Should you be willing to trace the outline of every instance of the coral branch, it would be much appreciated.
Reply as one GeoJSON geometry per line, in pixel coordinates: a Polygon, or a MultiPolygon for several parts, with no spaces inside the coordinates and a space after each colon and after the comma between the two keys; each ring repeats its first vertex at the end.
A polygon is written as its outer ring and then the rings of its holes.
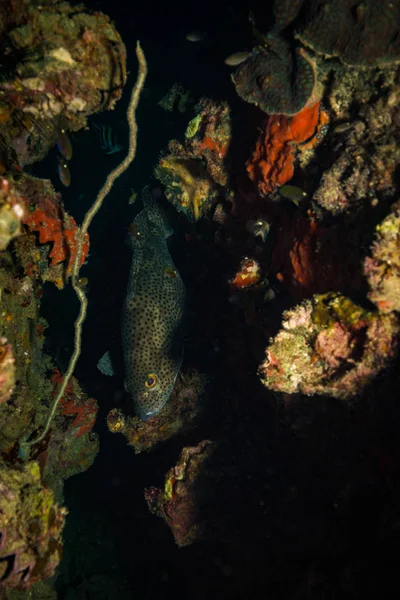
{"type": "Polygon", "coordinates": [[[125,171],[135,158],[137,143],[137,126],[135,116],[136,110],[147,73],[147,64],[139,42],[137,42],[136,53],[139,65],[139,73],[131,97],[127,113],[127,117],[130,131],[128,153],[124,160],[109,174],[94,203],[86,214],[82,225],[76,236],[77,242],[77,248],[72,271],[72,285],[80,302],[80,310],[75,325],[74,351],[72,355],[66,372],[52,407],[44,429],[36,439],[22,442],[23,446],[31,446],[41,441],[48,432],[59,403],[64,394],[73,373],[81,351],[82,326],[86,317],[87,309],[87,299],[84,291],[79,283],[79,274],[84,246],[86,241],[88,229],[94,217],[100,208],[104,199],[110,191],[116,179],[125,171]]]}

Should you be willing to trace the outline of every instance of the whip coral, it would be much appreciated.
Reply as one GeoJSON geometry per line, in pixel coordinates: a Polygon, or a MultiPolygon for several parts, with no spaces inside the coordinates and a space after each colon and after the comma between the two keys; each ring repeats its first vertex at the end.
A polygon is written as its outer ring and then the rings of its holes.
{"type": "Polygon", "coordinates": [[[312,106],[308,106],[293,116],[273,115],[268,118],[266,129],[256,144],[256,148],[252,156],[248,161],[246,167],[250,178],[258,187],[260,194],[265,195],[274,192],[276,188],[286,183],[292,179],[294,172],[294,166],[296,155],[296,148],[301,144],[306,143],[308,148],[316,143],[317,139],[316,134],[321,126],[327,122],[327,114],[319,110],[321,104],[317,103],[312,106]]]}

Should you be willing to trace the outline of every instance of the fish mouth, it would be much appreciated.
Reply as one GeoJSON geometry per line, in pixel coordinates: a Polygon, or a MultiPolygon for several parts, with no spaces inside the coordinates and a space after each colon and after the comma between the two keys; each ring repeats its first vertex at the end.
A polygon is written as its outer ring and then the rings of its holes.
{"type": "Polygon", "coordinates": [[[136,416],[142,421],[150,421],[154,417],[155,417],[161,412],[165,405],[165,403],[154,408],[150,410],[146,409],[146,402],[134,402],[133,406],[134,406],[136,416]]]}
{"type": "Polygon", "coordinates": [[[136,404],[135,408],[135,412],[138,417],[143,421],[148,421],[159,414],[162,410],[163,406],[161,408],[153,410],[147,411],[142,408],[139,408],[136,404]]]}

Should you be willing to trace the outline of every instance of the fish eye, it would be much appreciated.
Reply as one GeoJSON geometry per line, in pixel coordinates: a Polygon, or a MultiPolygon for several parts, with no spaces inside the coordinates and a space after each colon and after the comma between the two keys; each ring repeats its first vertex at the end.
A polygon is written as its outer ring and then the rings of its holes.
{"type": "Polygon", "coordinates": [[[157,385],[159,380],[158,379],[157,375],[154,373],[150,373],[147,377],[147,378],[145,382],[145,386],[146,388],[151,390],[155,388],[157,385]]]}

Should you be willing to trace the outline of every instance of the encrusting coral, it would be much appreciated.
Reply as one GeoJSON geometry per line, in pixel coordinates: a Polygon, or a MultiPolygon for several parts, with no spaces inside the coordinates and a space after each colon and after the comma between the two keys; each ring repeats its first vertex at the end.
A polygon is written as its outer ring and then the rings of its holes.
{"type": "Polygon", "coordinates": [[[65,516],[67,512],[65,508],[61,508],[54,502],[53,493],[41,484],[39,464],[36,462],[32,462],[20,468],[6,468],[4,464],[0,462],[0,591],[6,589],[16,589],[29,590],[36,582],[53,575],[61,557],[62,549],[61,534],[64,526],[65,516]]]}
{"type": "MultiPolygon", "coordinates": [[[[32,239],[31,249],[29,253],[29,243],[27,239],[22,239],[15,245],[26,273],[33,277],[39,277],[43,281],[52,281],[60,289],[64,287],[65,282],[71,274],[77,250],[77,237],[78,227],[73,217],[66,212],[60,198],[60,194],[56,193],[50,181],[36,178],[29,176],[24,176],[21,182],[17,184],[18,190],[22,194],[24,203],[24,213],[22,221],[29,231],[37,233],[40,244],[49,244],[47,255],[47,266],[43,252],[38,256],[35,239],[32,239]],[[36,265],[40,260],[40,268],[36,265]]],[[[86,233],[81,260],[81,265],[85,261],[89,248],[89,237],[86,233]]]]}
{"type": "Polygon", "coordinates": [[[23,199],[18,193],[13,185],[5,178],[0,178],[0,251],[6,249],[10,241],[21,233],[21,222],[26,214],[25,212],[23,199]]]}
{"type": "Polygon", "coordinates": [[[215,443],[205,439],[196,446],[183,448],[176,465],[169,470],[165,477],[164,490],[153,487],[146,489],[145,497],[151,511],[164,519],[170,527],[178,546],[182,547],[203,539],[204,533],[200,515],[201,501],[197,490],[198,486],[198,479],[207,462],[212,456],[215,449],[215,443]]]}
{"type": "Polygon", "coordinates": [[[56,140],[58,120],[61,114],[68,130],[77,131],[86,125],[87,117],[96,112],[113,107],[121,95],[126,79],[126,49],[118,33],[108,17],[99,12],[91,14],[82,6],[71,6],[68,2],[40,4],[36,1],[14,4],[6,0],[0,6],[0,20],[2,27],[0,34],[4,54],[7,58],[7,64],[17,64],[13,73],[7,70],[0,84],[0,131],[6,144],[15,147],[21,165],[30,164],[42,159],[56,140]]]}
{"type": "Polygon", "coordinates": [[[213,204],[221,193],[222,186],[226,186],[228,182],[227,167],[227,156],[231,139],[231,126],[229,109],[226,103],[219,103],[203,98],[197,105],[197,115],[189,122],[186,132],[184,145],[175,140],[170,141],[168,148],[169,152],[161,158],[155,170],[155,175],[165,188],[165,196],[179,212],[183,212],[188,219],[194,222],[205,216],[213,204]]]}
{"type": "Polygon", "coordinates": [[[258,47],[252,54],[238,69],[232,77],[236,91],[241,98],[250,103],[255,105],[268,114],[293,115],[302,110],[310,100],[313,94],[316,80],[315,65],[307,52],[299,48],[294,50],[286,40],[274,32],[265,35],[265,46],[258,47]]]}
{"type": "Polygon", "coordinates": [[[265,386],[272,390],[291,394],[299,392],[309,395],[318,394],[329,395],[336,398],[347,399],[362,391],[382,369],[388,366],[396,351],[397,339],[400,329],[398,320],[393,314],[383,315],[368,311],[356,305],[349,299],[338,294],[317,295],[294,308],[284,312],[281,330],[270,343],[266,351],[266,359],[258,371],[265,386]]]}
{"type": "Polygon", "coordinates": [[[280,186],[291,180],[293,176],[296,156],[301,149],[302,144],[308,147],[315,145],[318,140],[318,133],[321,127],[327,123],[328,117],[326,113],[319,108],[321,104],[317,103],[306,107],[300,112],[293,116],[275,115],[268,117],[265,130],[260,137],[252,156],[248,161],[246,167],[250,178],[257,186],[260,194],[265,195],[272,193],[280,186]]]}
{"type": "Polygon", "coordinates": [[[370,288],[368,296],[371,301],[376,304],[379,311],[383,313],[389,313],[394,310],[400,312],[400,203],[399,201],[392,205],[390,214],[376,227],[376,237],[371,249],[373,254],[364,260],[364,272],[367,278],[370,288]]]}

